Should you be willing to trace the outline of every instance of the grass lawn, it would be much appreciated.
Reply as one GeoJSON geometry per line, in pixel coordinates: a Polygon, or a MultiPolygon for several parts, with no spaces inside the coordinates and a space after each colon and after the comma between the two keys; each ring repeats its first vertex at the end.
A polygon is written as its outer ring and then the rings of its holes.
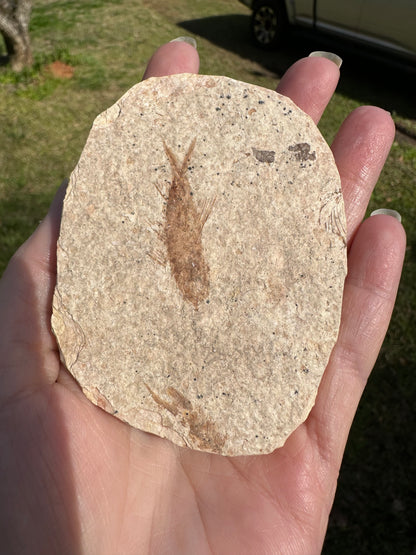
{"type": "MultiPolygon", "coordinates": [[[[157,46],[180,35],[196,37],[201,60],[201,73],[225,75],[272,88],[290,63],[314,50],[333,49],[344,58],[340,85],[319,125],[329,143],[343,119],[354,107],[369,103],[378,105],[392,112],[400,130],[416,135],[416,105],[404,73],[387,64],[364,58],[343,46],[298,34],[276,53],[261,52],[251,44],[248,29],[249,11],[236,0],[85,0],[36,0],[31,21],[31,35],[35,59],[35,67],[16,76],[3,66],[0,71],[0,275],[14,251],[42,219],[58,186],[76,164],[94,117],[115,101],[142,76],[147,61],[157,46]],[[56,60],[74,68],[72,78],[55,77],[48,68],[56,60]]],[[[397,303],[388,335],[359,408],[348,444],[324,550],[324,555],[415,553],[416,476],[414,428],[415,424],[416,318],[416,141],[400,131],[368,208],[389,207],[400,210],[408,236],[407,255],[397,303]]],[[[0,57],[5,48],[0,44],[0,57]]]]}

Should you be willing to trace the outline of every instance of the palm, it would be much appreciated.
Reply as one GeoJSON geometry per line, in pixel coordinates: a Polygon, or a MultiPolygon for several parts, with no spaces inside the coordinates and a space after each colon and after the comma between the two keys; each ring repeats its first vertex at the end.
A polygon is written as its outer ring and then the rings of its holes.
{"type": "Polygon", "coordinates": [[[35,535],[41,532],[42,552],[64,552],[63,545],[70,545],[69,553],[81,552],[105,554],[150,552],[187,554],[198,553],[275,553],[279,548],[282,553],[301,552],[318,552],[329,509],[328,503],[322,507],[323,491],[333,489],[335,472],[322,477],[320,455],[306,425],[300,427],[283,448],[268,456],[229,458],[181,449],[166,441],[130,428],[89,403],[76,388],[69,388],[64,382],[69,378],[64,374],[52,385],[45,384],[37,393],[20,401],[7,415],[14,420],[13,435],[19,439],[11,466],[18,489],[10,492],[10,498],[15,498],[18,506],[9,508],[21,512],[20,503],[29,496],[30,508],[45,523],[55,522],[53,538],[47,538],[38,526],[30,532],[35,535]],[[27,457],[30,462],[30,475],[20,462],[27,457]],[[50,501],[61,499],[57,506],[50,501]],[[299,551],[301,545],[308,549],[299,551]]]}
{"type": "MultiPolygon", "coordinates": [[[[404,237],[400,224],[388,217],[372,218],[359,227],[369,195],[389,149],[393,132],[390,118],[381,110],[364,108],[353,113],[341,129],[332,147],[342,176],[350,238],[349,273],[346,283],[340,336],[323,379],[315,406],[306,422],[291,435],[284,447],[267,456],[227,458],[179,448],[167,441],[133,429],[91,404],[61,365],[49,324],[54,277],[53,254],[59,218],[59,199],[42,225],[12,261],[1,283],[0,350],[3,354],[0,371],[1,440],[0,535],[8,553],[54,553],[115,555],[151,553],[181,555],[193,554],[320,553],[346,438],[361,393],[384,336],[395,297],[404,248],[404,237]],[[389,269],[383,262],[389,256],[389,269]]],[[[306,59],[290,70],[279,86],[282,93],[289,95],[317,121],[334,89],[339,71],[326,59],[306,59]]],[[[149,65],[148,75],[166,73],[166,60],[170,60],[169,71],[196,71],[195,51],[188,45],[178,43],[163,46],[149,65]]]]}

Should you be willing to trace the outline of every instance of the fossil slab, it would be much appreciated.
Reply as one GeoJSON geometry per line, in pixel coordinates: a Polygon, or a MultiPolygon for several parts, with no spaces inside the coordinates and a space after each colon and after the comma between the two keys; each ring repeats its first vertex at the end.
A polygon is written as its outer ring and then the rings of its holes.
{"type": "Polygon", "coordinates": [[[147,80],[134,87],[96,120],[67,188],[58,247],[58,275],[53,304],[52,324],[65,363],[91,401],[137,428],[165,437],[182,446],[227,455],[267,453],[282,445],[291,432],[305,420],[314,403],[318,386],[338,334],[346,261],[345,218],[339,176],[330,150],[311,119],[288,99],[269,90],[227,78],[184,74],[147,80]]]}

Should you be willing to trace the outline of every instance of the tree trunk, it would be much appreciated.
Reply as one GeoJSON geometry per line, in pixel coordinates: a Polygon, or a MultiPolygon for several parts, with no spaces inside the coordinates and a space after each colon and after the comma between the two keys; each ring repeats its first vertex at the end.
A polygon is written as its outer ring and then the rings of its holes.
{"type": "Polygon", "coordinates": [[[30,43],[29,32],[29,24],[32,4],[32,0],[0,0],[0,33],[3,35],[11,68],[15,71],[20,71],[25,67],[32,65],[33,61],[30,43]]]}

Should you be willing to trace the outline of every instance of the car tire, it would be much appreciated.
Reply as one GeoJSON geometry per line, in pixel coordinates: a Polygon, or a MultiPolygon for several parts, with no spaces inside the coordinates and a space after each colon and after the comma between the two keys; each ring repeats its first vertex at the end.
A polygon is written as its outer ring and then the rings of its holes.
{"type": "Polygon", "coordinates": [[[284,37],[288,26],[288,20],[285,5],[283,0],[259,0],[253,4],[253,10],[251,20],[251,30],[254,41],[259,46],[264,49],[272,49],[278,45],[284,37]]]}

